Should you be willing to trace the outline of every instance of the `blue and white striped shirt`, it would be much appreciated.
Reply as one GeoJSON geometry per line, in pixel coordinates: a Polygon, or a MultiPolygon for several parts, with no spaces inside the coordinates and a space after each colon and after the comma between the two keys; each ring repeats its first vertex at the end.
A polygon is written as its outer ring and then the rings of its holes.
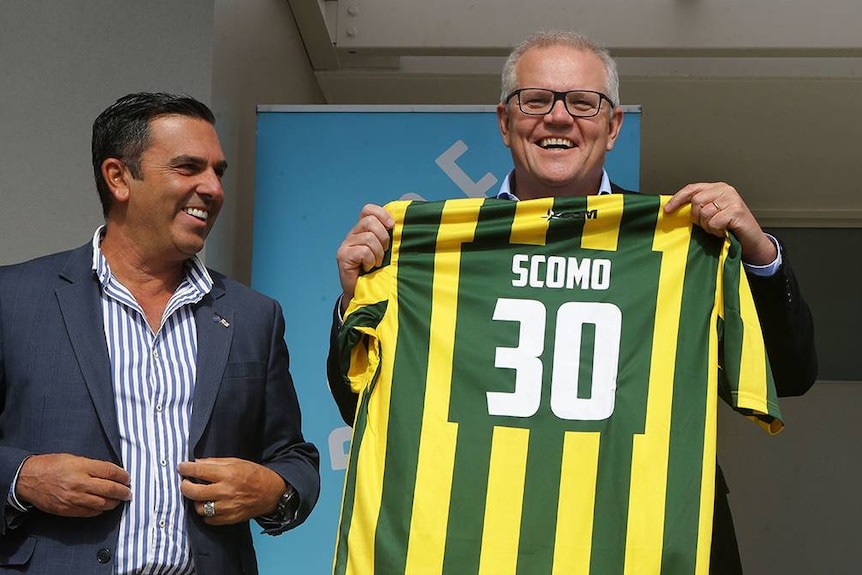
{"type": "Polygon", "coordinates": [[[154,333],[148,324],[144,312],[127,288],[114,277],[99,247],[104,227],[97,229],[93,239],[93,268],[102,287],[101,298],[105,333],[108,347],[121,443],[123,466],[131,476],[132,500],[126,504],[120,524],[115,573],[119,575],[135,574],[186,575],[195,573],[186,532],[185,504],[180,489],[181,478],[176,470],[178,464],[189,459],[188,442],[196,368],[197,345],[196,326],[192,306],[211,290],[213,281],[197,256],[188,260],[185,278],[168,302],[158,330],[154,333]]]}

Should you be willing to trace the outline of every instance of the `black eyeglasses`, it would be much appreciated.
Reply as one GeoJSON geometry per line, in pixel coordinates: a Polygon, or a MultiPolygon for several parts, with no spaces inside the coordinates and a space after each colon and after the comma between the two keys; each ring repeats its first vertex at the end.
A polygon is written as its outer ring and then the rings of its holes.
{"type": "Polygon", "coordinates": [[[549,113],[558,100],[562,100],[568,113],[574,117],[592,117],[597,115],[601,108],[602,100],[606,100],[613,109],[614,104],[609,97],[600,92],[588,90],[573,90],[562,92],[539,88],[523,88],[514,91],[507,96],[506,105],[512,98],[517,96],[518,107],[524,114],[541,116],[549,113]]]}

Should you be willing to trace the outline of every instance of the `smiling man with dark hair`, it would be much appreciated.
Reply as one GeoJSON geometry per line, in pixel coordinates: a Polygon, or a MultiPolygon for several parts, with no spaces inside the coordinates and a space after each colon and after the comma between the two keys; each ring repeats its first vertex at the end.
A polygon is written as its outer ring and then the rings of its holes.
{"type": "Polygon", "coordinates": [[[279,534],[302,523],[318,500],[318,449],[303,439],[299,404],[290,374],[280,304],[204,266],[198,256],[225,200],[221,179],[227,167],[209,108],[191,97],[142,92],[121,98],[96,119],[93,129],[93,168],[106,222],[83,247],[0,269],[0,488],[8,495],[0,519],[0,572],[39,574],[153,573],[229,575],[258,572],[248,520],[255,519],[269,534],[279,534]]]}

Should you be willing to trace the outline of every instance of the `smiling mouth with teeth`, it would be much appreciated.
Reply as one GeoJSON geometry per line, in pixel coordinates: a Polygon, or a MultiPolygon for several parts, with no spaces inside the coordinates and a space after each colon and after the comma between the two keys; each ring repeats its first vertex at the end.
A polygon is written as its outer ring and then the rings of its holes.
{"type": "Polygon", "coordinates": [[[208,213],[206,210],[195,208],[184,208],[184,212],[198,219],[203,221],[207,221],[208,217],[208,213]]]}
{"type": "Polygon", "coordinates": [[[539,141],[539,146],[545,149],[569,149],[575,147],[572,141],[565,138],[544,138],[539,141]]]}

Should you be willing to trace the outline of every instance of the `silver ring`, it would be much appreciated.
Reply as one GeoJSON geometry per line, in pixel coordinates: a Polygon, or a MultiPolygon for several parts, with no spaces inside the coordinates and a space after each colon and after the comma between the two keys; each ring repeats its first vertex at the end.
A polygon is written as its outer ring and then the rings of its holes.
{"type": "Polygon", "coordinates": [[[203,505],[203,516],[207,518],[215,517],[216,513],[214,501],[206,501],[203,505]]]}

